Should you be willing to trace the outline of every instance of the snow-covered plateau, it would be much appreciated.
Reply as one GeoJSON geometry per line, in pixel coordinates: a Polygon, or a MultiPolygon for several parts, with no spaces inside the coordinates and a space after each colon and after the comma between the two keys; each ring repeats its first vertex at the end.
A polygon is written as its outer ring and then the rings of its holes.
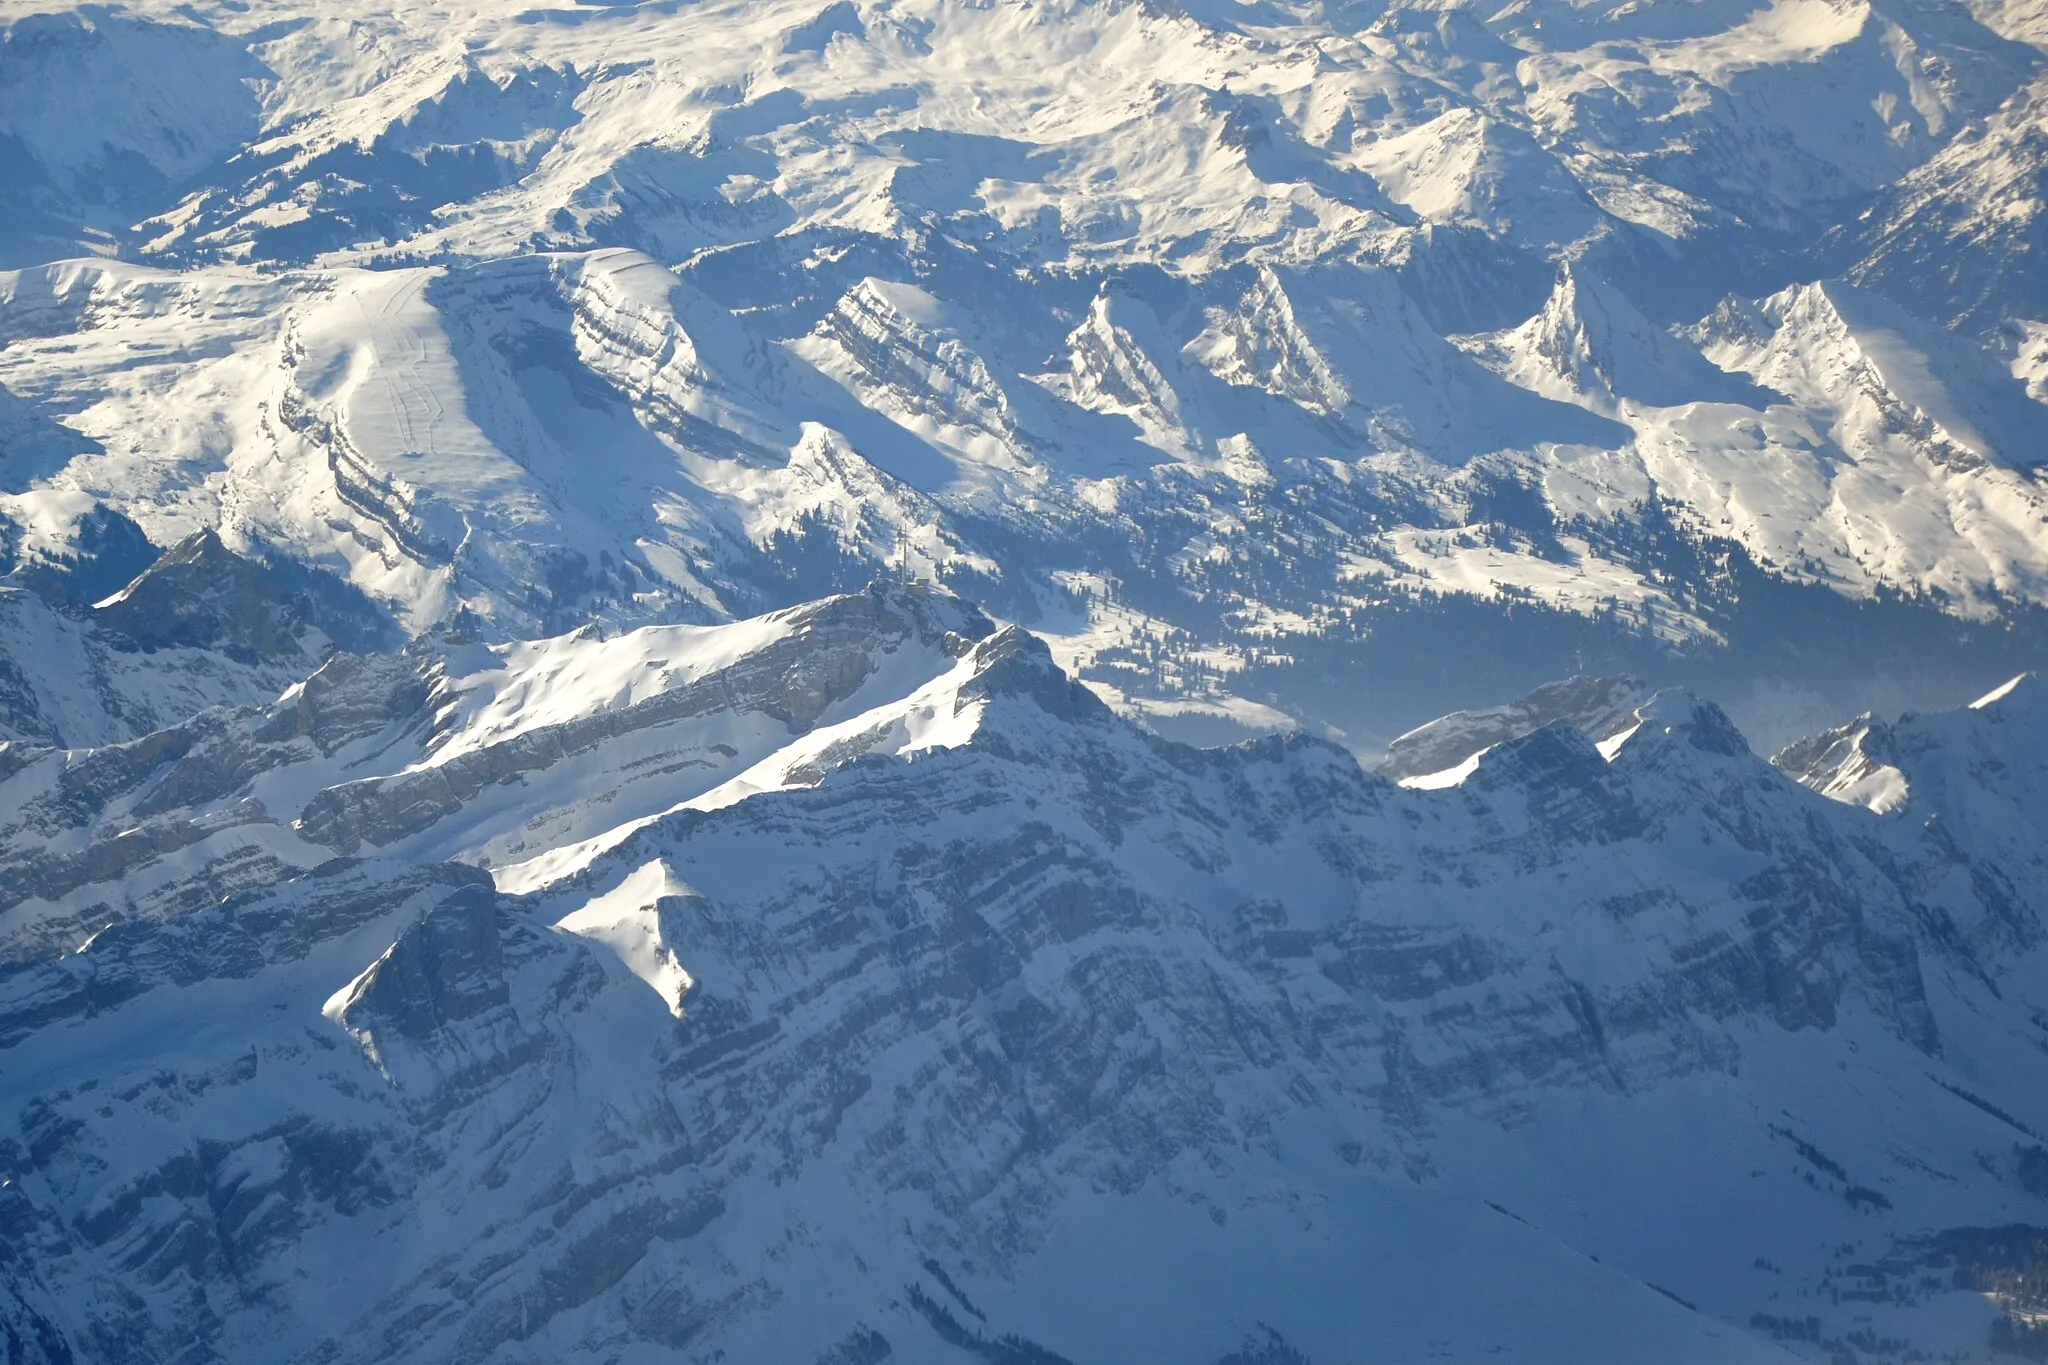
{"type": "Polygon", "coordinates": [[[6,1365],[757,1362],[761,1365],[1363,1365],[1405,1361],[1886,1365],[2048,1357],[2048,148],[2048,7],[2034,0],[274,0],[0,0],[0,1361],[6,1365]]]}

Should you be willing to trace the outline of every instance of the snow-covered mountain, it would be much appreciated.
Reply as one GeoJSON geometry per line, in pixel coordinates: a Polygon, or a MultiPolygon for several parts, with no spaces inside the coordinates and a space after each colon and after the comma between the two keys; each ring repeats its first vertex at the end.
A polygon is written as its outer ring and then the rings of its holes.
{"type": "Polygon", "coordinates": [[[1060,657],[1130,714],[1219,725],[1276,715],[1342,735],[1362,754],[1452,706],[1484,706],[1571,671],[1631,672],[1711,694],[1772,744],[1851,711],[1939,703],[2038,663],[2048,588],[2037,301],[2030,289],[2043,32],[2025,7],[1718,0],[1619,7],[1146,6],[1112,0],[509,6],[478,0],[425,10],[139,2],[118,8],[20,5],[0,22],[0,524],[11,563],[73,558],[92,516],[124,516],[163,549],[209,528],[235,553],[346,586],[411,635],[443,623],[502,642],[602,623],[721,622],[863,583],[906,537],[917,567],[1064,641],[1060,657]],[[1810,658],[1809,642],[1846,633],[1932,642],[1898,667],[1836,670],[1810,658]],[[1452,679],[1404,670],[1408,638],[1425,639],[1452,679]],[[1330,696],[1333,670],[1379,676],[1371,695],[1330,696]]]}
{"type": "Polygon", "coordinates": [[[2048,1225],[2048,876],[2036,833],[2048,817],[2048,321],[2039,254],[2048,13],[2030,0],[1654,0],[1650,3],[1220,0],[473,0],[368,8],[308,0],[0,4],[0,1337],[7,1362],[708,1361],[1287,1364],[1414,1360],[1891,1362],[2042,1355],[2048,1225]]]}
{"type": "Polygon", "coordinates": [[[274,701],[237,710],[215,708],[125,743],[68,749],[17,742],[5,751],[4,876],[10,889],[0,913],[0,938],[10,956],[68,950],[120,919],[176,913],[340,857],[385,856],[412,863],[464,858],[520,881],[559,874],[642,820],[690,805],[721,805],[798,780],[822,762],[943,742],[948,725],[925,717],[927,689],[942,684],[994,625],[953,599],[859,594],[723,627],[648,627],[609,639],[595,627],[541,642],[494,647],[435,636],[388,655],[335,654],[274,701]]]}
{"type": "Polygon", "coordinates": [[[1676,690],[1641,699],[1604,743],[1529,709],[1458,776],[1415,789],[1366,773],[1343,748],[1301,736],[1198,751],[1149,736],[1060,671],[1040,640],[942,595],[883,587],[728,626],[582,634],[517,647],[428,641],[388,656],[338,656],[282,700],[103,749],[6,751],[6,967],[0,967],[1,1316],[14,1360],[1180,1360],[1192,1362],[1473,1358],[1573,1361],[1977,1358],[2039,1309],[2031,1268],[2042,1231],[2042,874],[2028,842],[2048,786],[2033,678],[1966,709],[1898,726],[1910,807],[1882,815],[1811,792],[1754,756],[1718,709],[1676,690]]]}
{"type": "Polygon", "coordinates": [[[1627,676],[1577,677],[1541,686],[1522,699],[1497,707],[1450,713],[1396,738],[1375,770],[1406,785],[1451,786],[1467,777],[1487,750],[1556,723],[1567,723],[1598,744],[1635,728],[1637,707],[1649,696],[1641,679],[1627,676]]]}

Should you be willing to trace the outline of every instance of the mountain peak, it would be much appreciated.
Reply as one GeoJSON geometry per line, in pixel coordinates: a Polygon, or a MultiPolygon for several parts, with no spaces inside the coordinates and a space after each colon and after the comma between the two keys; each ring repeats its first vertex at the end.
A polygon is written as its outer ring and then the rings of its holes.
{"type": "Polygon", "coordinates": [[[1768,773],[1737,735],[1961,695],[2048,659],[2048,423],[2016,374],[2048,387],[2043,52],[2014,40],[2039,0],[778,0],[774,2],[25,0],[0,14],[0,1337],[21,1365],[93,1360],[342,1365],[697,1362],[1264,1365],[1441,1359],[1583,1365],[1958,1361],[2041,1344],[2048,1151],[2048,724],[2031,678],[1959,709],[1856,722],[1782,764],[1831,796],[1900,801],[1884,819],[1768,773]],[[1211,750],[1167,737],[1305,729],[1211,750]],[[1377,778],[1347,748],[1399,733],[1377,778]],[[1691,338],[1665,327],[1732,296],[1691,338]]]}
{"type": "Polygon", "coordinates": [[[1454,712],[1405,733],[1390,744],[1385,756],[1373,767],[1381,774],[1401,782],[1454,769],[1481,751],[1562,720],[1598,742],[1635,723],[1635,709],[1646,694],[1642,680],[1630,675],[1581,676],[1541,685],[1522,698],[1501,707],[1454,712]]]}
{"type": "Polygon", "coordinates": [[[1044,641],[1017,626],[1005,626],[977,644],[969,658],[974,676],[959,691],[963,701],[1005,697],[1031,701],[1039,710],[1060,721],[1104,722],[1112,716],[1109,708],[1090,690],[1060,669],[1044,641]]]}
{"type": "Polygon", "coordinates": [[[1829,798],[1884,814],[1902,806],[1911,796],[1909,779],[1898,767],[1895,737],[1892,728],[1867,716],[1790,744],[1771,757],[1771,762],[1795,780],[1829,798]]]}
{"type": "Polygon", "coordinates": [[[1994,464],[2027,469],[2048,460],[2048,409],[2029,398],[2023,384],[1989,355],[1916,318],[1873,292],[1837,278],[1792,285],[1757,303],[1746,326],[1711,341],[1716,355],[1800,401],[1824,395],[1841,411],[1841,425],[1877,428],[1869,439],[1905,440],[1916,453],[1946,469],[1967,470],[1994,464]]]}
{"type": "MultiPolygon", "coordinates": [[[[1728,1350],[1751,1304],[1805,1283],[1818,1315],[1845,1256],[1764,1242],[1788,1267],[1740,1280],[1714,1320],[1648,1290],[1640,1236],[1710,1191],[1768,1230],[1791,1200],[1842,1246],[1859,1230],[1947,1219],[1960,1195],[2003,1209],[2011,1177],[1979,1161],[2004,1112],[2028,1123],[2026,1081],[1964,1076],[1941,1057],[1929,999],[2017,1040],[2033,1029],[2026,999],[1973,973],[2024,938],[2027,909],[1977,857],[2031,831],[2003,795],[1944,804],[1938,831],[1830,807],[1778,782],[1700,780],[1742,746],[1716,707],[1624,677],[1566,679],[1518,710],[1637,721],[1619,756],[1556,716],[1488,748],[1460,793],[1401,792],[1327,742],[1286,736],[1205,752],[1150,739],[1058,669],[1046,643],[935,588],[881,583],[739,623],[572,634],[522,645],[426,642],[378,661],[344,657],[268,712],[213,714],[121,751],[34,755],[0,778],[0,923],[19,962],[0,969],[0,1093],[22,1118],[0,1194],[11,1217],[82,1231],[37,1254],[68,1331],[125,1282],[148,1341],[175,1337],[193,1284],[275,1285],[293,1356],[338,1332],[284,1291],[297,1263],[333,1267],[365,1365],[539,1339],[568,1361],[685,1341],[739,1359],[860,1361],[995,1341],[1017,1358],[1097,1359],[1180,1330],[1168,1360],[1229,1361],[1250,1320],[1274,1325],[1238,1358],[1327,1358],[1400,1316],[1385,1299],[1367,1322],[1324,1237],[1399,1228],[1398,1266],[1430,1258],[1401,1294],[1405,1353],[1425,1356],[1488,1286],[1540,1262],[1558,1294],[1647,1318],[1597,1344],[1508,1291],[1462,1358],[1513,1332],[1541,1360],[1637,1361],[1678,1339],[1692,1360],[1775,1360],[1728,1350]],[[1176,1267],[1105,1328],[1102,1267],[1073,1265],[1106,1215],[1176,1267]],[[136,1280],[119,1239],[169,1217],[234,1246],[136,1280]],[[1651,1163],[1654,1219],[1599,1211],[1618,1151],[1651,1163]],[[1847,1058],[1892,1058],[1923,1104],[1873,1111],[1847,1058]],[[822,1318],[774,1312],[758,1284],[824,1286],[822,1318]],[[1536,1133],[1541,1177],[1503,1174],[1498,1148],[1536,1133]],[[486,1309],[438,1313],[449,1274],[479,1285],[486,1309]],[[1913,1137],[1910,1163],[1856,1137],[1877,1121],[1913,1137]],[[661,1296],[679,1283],[731,1305],[707,1320],[661,1296]],[[1306,1195],[1274,1217],[1270,1182],[1306,1195]]],[[[1753,1236],[1714,1251],[1736,1275],[1759,1254],[1753,1236]]],[[[2048,755],[2015,762],[2015,782],[2048,781],[2048,755]]]]}
{"type": "Polygon", "coordinates": [[[1762,407],[1769,396],[1743,377],[1720,370],[1685,339],[1650,322],[1627,296],[1581,264],[1561,263],[1551,294],[1542,309],[1522,326],[1502,335],[1496,344],[1509,355],[1508,375],[1536,391],[1611,411],[1619,399],[1657,407],[1702,402],[1730,402],[1762,407]]]}
{"type": "Polygon", "coordinates": [[[2048,703],[2048,683],[2044,683],[2039,674],[2030,670],[2014,677],[1969,703],[1969,709],[1977,711],[1995,710],[2003,715],[2037,715],[2048,703]]]}
{"type": "MultiPolygon", "coordinates": [[[[1635,710],[1638,726],[1634,737],[1661,735],[1682,741],[1692,750],[1723,757],[1754,756],[1745,738],[1720,707],[1683,688],[1667,688],[1656,693],[1635,710]]],[[[1637,748],[1632,737],[1624,752],[1637,748]]]]}
{"type": "Polygon", "coordinates": [[[290,590],[266,567],[231,551],[212,528],[203,528],[180,540],[126,586],[94,606],[94,616],[145,648],[212,648],[245,662],[304,655],[321,641],[312,631],[309,602],[290,590]]]}

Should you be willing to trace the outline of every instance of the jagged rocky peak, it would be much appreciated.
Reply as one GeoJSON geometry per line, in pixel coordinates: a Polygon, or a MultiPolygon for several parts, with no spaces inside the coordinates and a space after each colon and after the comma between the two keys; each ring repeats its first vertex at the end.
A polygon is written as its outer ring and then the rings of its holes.
{"type": "Polygon", "coordinates": [[[1108,707],[1089,689],[1059,668],[1043,640],[1015,625],[1005,627],[978,643],[969,657],[973,677],[959,689],[962,701],[1006,697],[1030,700],[1040,710],[1057,719],[1069,721],[1106,721],[1111,714],[1108,707]]]}
{"type": "Polygon", "coordinates": [[[1337,361],[1322,348],[1328,339],[1318,339],[1306,325],[1293,295],[1300,286],[1264,264],[1244,272],[1235,289],[1205,309],[1207,327],[1185,347],[1185,353],[1229,384],[1260,388],[1321,417],[1339,417],[1355,400],[1337,361]]]}
{"type": "Polygon", "coordinates": [[[1001,320],[975,317],[917,284],[867,277],[848,290],[810,333],[794,342],[795,350],[877,409],[927,434],[936,446],[971,461],[1025,469],[1035,464],[1034,437],[1018,404],[1029,388],[1012,395],[976,342],[979,327],[1003,325],[1001,320]]]}
{"type": "Polygon", "coordinates": [[[1126,416],[1138,425],[1145,440],[1174,453],[1186,454],[1198,440],[1180,390],[1185,381],[1178,347],[1171,342],[1150,306],[1130,290],[1105,282],[1065,341],[1067,370],[1040,377],[1041,383],[1087,410],[1126,416]]]}
{"type": "Polygon", "coordinates": [[[1507,376],[1548,395],[1610,408],[1622,399],[1651,406],[1675,406],[1700,402],[1727,402],[1762,407],[1770,396],[1742,375],[1728,373],[1707,360],[1689,339],[1652,323],[1626,295],[1584,266],[1567,261],[1561,265],[1552,291],[1543,308],[1527,322],[1495,339],[1490,347],[1503,355],[1507,376]]]}
{"type": "Polygon", "coordinates": [[[97,618],[145,648],[190,647],[215,649],[231,658],[250,662],[316,653],[326,640],[314,632],[307,603],[285,593],[263,566],[230,551],[212,528],[201,528],[173,546],[139,576],[93,608],[97,618]]]}
{"type": "Polygon", "coordinates": [[[900,582],[881,577],[861,592],[833,598],[788,612],[786,643],[765,650],[751,665],[757,676],[794,689],[763,707],[797,731],[811,728],[828,707],[845,699],[885,662],[887,656],[906,646],[933,656],[955,659],[999,632],[996,624],[969,601],[930,584],[900,582]]]}
{"type": "Polygon", "coordinates": [[[997,626],[974,602],[932,582],[910,580],[886,573],[873,579],[861,592],[841,595],[789,610],[807,625],[815,620],[873,620],[880,625],[878,635],[914,638],[920,644],[960,650],[959,641],[979,641],[997,632],[997,626]]]}
{"type": "MultiPolygon", "coordinates": [[[[1606,755],[1591,737],[1569,721],[1555,720],[1476,753],[1464,763],[1451,770],[1462,790],[1479,793],[1513,788],[1542,800],[1560,792],[1579,791],[1608,785],[1610,777],[1606,755]]],[[[1424,791],[1436,786],[1443,775],[1429,774],[1403,785],[1424,791]]]]}
{"type": "MultiPolygon", "coordinates": [[[[1601,698],[1599,684],[1631,685],[1634,679],[1572,680],[1592,684],[1579,717],[1592,731],[1568,718],[1553,718],[1529,727],[1533,709],[1518,712],[1512,735],[1476,751],[1451,768],[1399,779],[1402,787],[1423,792],[1451,789],[1478,794],[1514,790],[1545,820],[1561,819],[1556,832],[1571,839],[1633,838],[1645,833],[1650,812],[1694,808],[1709,821],[1743,827],[1754,820],[1742,791],[1762,778],[1765,786],[1789,790],[1751,750],[1745,738],[1719,707],[1682,688],[1667,688],[1642,698],[1638,683],[1634,699],[1601,698]]],[[[1486,719],[1500,726],[1497,712],[1486,719]]]]}
{"type": "Polygon", "coordinates": [[[1892,761],[1894,740],[1892,727],[1866,715],[1843,725],[1794,742],[1772,756],[1771,762],[1799,782],[1834,800],[1865,807],[1882,815],[1902,805],[1910,794],[1907,778],[1892,761]]]}
{"type": "Polygon", "coordinates": [[[76,747],[102,746],[174,728],[209,707],[262,705],[301,679],[337,646],[372,651],[388,648],[399,638],[387,614],[366,596],[332,574],[282,558],[265,563],[231,552],[210,529],[197,531],[162,553],[126,518],[96,506],[75,520],[65,540],[37,545],[0,587],[0,732],[31,742],[76,747]]]}
{"type": "Polygon", "coordinates": [[[1947,471],[1999,466],[2030,468],[2048,459],[2042,419],[2048,409],[2029,398],[2023,385],[1990,355],[1908,314],[1881,296],[1836,279],[1793,285],[1754,303],[1726,302],[1691,332],[1715,363],[1743,372],[1797,401],[1823,403],[1835,409],[1837,437],[1847,446],[1886,440],[1901,443],[1947,471]]]}
{"type": "MultiPolygon", "coordinates": [[[[1920,714],[1908,713],[1889,723],[1867,714],[1788,745],[1770,761],[1803,784],[1835,800],[1884,814],[1913,807],[1917,793],[1916,780],[1938,784],[1938,792],[1945,796],[1958,764],[1974,765],[1977,756],[1988,758],[2005,751],[2030,762],[2040,751],[2044,717],[2048,717],[2048,689],[2035,672],[2017,675],[1957,710],[1920,714]]],[[[1995,759],[1996,767],[1971,768],[1974,781],[2002,784],[2027,771],[2028,762],[2013,770],[1995,759]]]]}
{"type": "Polygon", "coordinates": [[[2033,672],[2010,679],[1963,708],[1906,714],[1885,722],[1868,716],[1790,746],[1773,760],[1782,770],[1835,801],[1884,816],[1878,833],[1903,859],[1916,865],[1929,901],[1975,957],[1971,969],[1991,976],[2006,970],[1995,965],[2040,943],[2048,916],[2048,857],[2029,812],[2048,802],[2048,691],[2033,672]],[[1958,876],[1973,882],[1974,895],[1956,895],[1958,876]]]}
{"type": "Polygon", "coordinates": [[[376,961],[323,1007],[326,1015],[374,1047],[374,1031],[389,1028],[410,1039],[427,1038],[450,1025],[509,1002],[497,916],[497,897],[487,888],[479,887],[448,897],[408,927],[376,961]]]}

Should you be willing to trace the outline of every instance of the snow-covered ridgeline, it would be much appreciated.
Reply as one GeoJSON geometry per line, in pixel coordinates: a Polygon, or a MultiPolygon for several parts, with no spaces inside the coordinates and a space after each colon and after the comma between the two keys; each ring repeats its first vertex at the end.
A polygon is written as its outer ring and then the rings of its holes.
{"type": "Polygon", "coordinates": [[[115,1359],[193,1350],[288,1361],[331,1341],[343,1359],[695,1353],[940,1360],[962,1340],[1014,1339],[1074,1361],[1152,1341],[1172,1359],[1208,1365],[1250,1345],[1336,1359],[1367,1325],[1392,1350],[1516,1348],[1536,1360],[1759,1359],[1866,1332],[1922,1350],[1979,1349],[2016,1288],[1988,1302],[1965,1286],[2008,1273],[1999,1244],[1969,1238],[2032,1216],[2033,1049],[2044,878],[2011,861],[2048,788],[2032,678],[1966,710],[1904,723],[1913,819],[1826,800],[1763,764],[1716,709],[1673,691],[1635,702],[1607,744],[1546,718],[1569,699],[1523,704],[1457,780],[1407,790],[1306,737],[1195,751],[1145,735],[1055,668],[1040,642],[930,592],[879,590],[737,625],[340,657],[270,710],[219,714],[117,749],[7,756],[13,882],[77,876],[79,909],[14,899],[0,993],[9,1246],[34,1245],[0,1307],[17,1336],[115,1359]],[[1884,1302],[1832,1297],[1858,1256],[1965,1273],[1884,1302]],[[1335,1246],[1351,1265],[1410,1265],[1377,1289],[1308,1294],[1335,1246]],[[565,852],[485,875],[515,835],[565,852]],[[1999,782],[1970,780],[1990,745],[2005,757],[1999,782]],[[353,858],[317,843],[353,818],[353,858]],[[1165,1269],[1098,1282],[1110,1262],[1165,1269]]]}

